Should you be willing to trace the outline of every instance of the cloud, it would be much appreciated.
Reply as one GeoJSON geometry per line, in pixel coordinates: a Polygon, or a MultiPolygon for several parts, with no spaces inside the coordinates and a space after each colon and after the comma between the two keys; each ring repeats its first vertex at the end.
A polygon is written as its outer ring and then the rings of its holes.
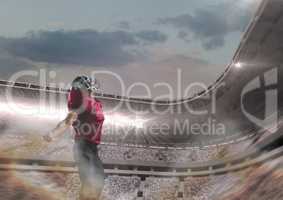
{"type": "MultiPolygon", "coordinates": [[[[37,72],[40,68],[40,66],[37,66],[33,63],[27,60],[28,59],[17,58],[13,56],[8,55],[2,52],[0,52],[0,65],[1,63],[0,72],[0,79],[5,80],[9,80],[14,75],[18,72],[22,72],[32,70],[37,72]]],[[[38,79],[34,77],[30,76],[22,76],[16,81],[21,81],[25,82],[27,81],[31,83],[39,82],[38,81],[38,79]]]]}
{"type": "MultiPolygon", "coordinates": [[[[154,86],[158,83],[168,83],[172,89],[173,93],[170,99],[179,98],[177,94],[179,85],[181,84],[183,95],[184,95],[185,89],[193,83],[198,83],[200,82],[208,85],[215,81],[219,74],[222,73],[225,67],[218,65],[214,65],[205,60],[189,56],[169,53],[169,55],[161,49],[157,48],[150,54],[155,57],[149,62],[136,62],[130,63],[122,67],[104,67],[94,70],[90,67],[63,66],[52,69],[57,72],[56,82],[64,82],[68,83],[79,74],[90,74],[95,73],[101,84],[101,88],[104,92],[113,94],[147,98],[147,91],[143,86],[133,85],[137,83],[145,83],[150,90],[150,98],[168,94],[168,88],[164,86],[154,86]],[[106,74],[100,73],[100,69],[102,71],[106,70],[119,75],[126,89],[126,91],[121,90],[121,84],[116,78],[106,74]],[[178,79],[178,70],[180,70],[182,78],[178,79]],[[126,92],[131,91],[129,94],[126,92]]],[[[197,87],[193,87],[188,92],[187,97],[200,91],[203,88],[197,87]]],[[[163,97],[167,99],[169,98],[163,97]]]]}
{"type": "MultiPolygon", "coordinates": [[[[120,76],[127,90],[135,83],[140,82],[146,83],[150,89],[151,93],[151,97],[168,94],[168,90],[167,87],[155,87],[155,83],[163,83],[165,82],[171,86],[174,93],[169,99],[180,98],[176,93],[181,82],[183,92],[192,83],[201,82],[208,85],[216,79],[223,71],[225,67],[221,65],[215,65],[210,63],[199,56],[197,57],[180,54],[175,54],[174,50],[170,49],[165,49],[158,46],[149,50],[150,52],[151,58],[145,61],[141,60],[124,65],[120,67],[103,66],[99,68],[94,68],[90,66],[83,66],[63,64],[39,63],[30,61],[27,59],[6,55],[0,53],[0,61],[2,68],[0,68],[0,79],[8,80],[14,73],[24,70],[34,70],[34,72],[39,72],[39,69],[46,69],[46,74],[47,82],[60,83],[59,87],[63,87],[68,88],[70,82],[77,76],[82,74],[89,75],[96,73],[97,78],[99,79],[103,90],[106,93],[127,95],[127,93],[122,93],[120,84],[115,77],[100,72],[106,71],[114,73],[120,76]],[[48,75],[50,71],[56,71],[56,77],[51,79],[48,75]],[[181,70],[181,75],[182,77],[179,83],[177,70],[181,70]]],[[[141,96],[146,97],[147,93],[144,87],[137,87],[134,87],[129,95],[136,97],[141,96]]],[[[39,77],[29,76],[25,76],[17,81],[39,84],[39,77]]],[[[194,87],[190,90],[188,95],[196,94],[202,88],[194,87]]]]}
{"type": "Polygon", "coordinates": [[[142,44],[152,44],[166,41],[167,36],[160,32],[149,30],[138,32],[115,31],[111,32],[101,32],[93,30],[63,31],[47,31],[31,32],[24,37],[20,38],[8,38],[0,37],[0,50],[5,51],[14,56],[25,58],[38,62],[43,62],[61,64],[88,65],[92,66],[119,65],[124,65],[134,61],[143,55],[139,51],[142,44]],[[127,47],[138,47],[136,51],[130,50],[132,51],[127,50],[127,47]]]}
{"type": "Polygon", "coordinates": [[[131,27],[130,23],[127,21],[122,21],[118,23],[117,26],[118,28],[126,30],[129,30],[131,27]]]}
{"type": "Polygon", "coordinates": [[[184,14],[178,16],[165,18],[160,18],[157,23],[165,25],[169,25],[179,30],[179,38],[188,41],[187,35],[192,34],[193,39],[201,41],[203,47],[207,50],[212,50],[221,47],[225,45],[225,38],[229,33],[236,32],[242,32],[247,25],[251,17],[252,11],[246,7],[240,6],[236,3],[220,3],[217,5],[201,9],[197,9],[194,13],[184,14]]]}
{"type": "Polygon", "coordinates": [[[167,40],[167,36],[165,35],[159,31],[141,31],[137,33],[136,36],[142,40],[144,40],[146,42],[158,42],[162,43],[166,41],[167,40]]]}
{"type": "Polygon", "coordinates": [[[189,33],[185,31],[181,31],[183,30],[179,31],[178,35],[178,39],[179,38],[188,43],[191,41],[188,39],[189,35],[189,33]]]}
{"type": "Polygon", "coordinates": [[[212,38],[206,42],[203,43],[203,45],[206,50],[210,50],[217,49],[219,47],[221,47],[225,45],[225,42],[224,37],[215,37],[213,38],[212,38]]]}

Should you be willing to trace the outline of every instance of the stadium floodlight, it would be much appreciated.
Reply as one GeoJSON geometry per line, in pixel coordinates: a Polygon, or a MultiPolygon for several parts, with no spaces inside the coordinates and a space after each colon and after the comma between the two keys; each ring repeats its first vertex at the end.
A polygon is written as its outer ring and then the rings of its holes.
{"type": "Polygon", "coordinates": [[[238,68],[242,68],[243,64],[244,63],[238,62],[236,64],[235,62],[235,67],[238,68]]]}

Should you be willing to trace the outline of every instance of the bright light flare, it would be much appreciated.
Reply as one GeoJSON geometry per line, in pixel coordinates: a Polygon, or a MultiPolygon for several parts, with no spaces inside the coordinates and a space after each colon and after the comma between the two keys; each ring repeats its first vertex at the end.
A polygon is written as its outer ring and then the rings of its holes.
{"type": "MultiPolygon", "coordinates": [[[[69,110],[65,109],[59,109],[55,110],[50,108],[50,107],[45,106],[43,107],[39,105],[35,105],[24,103],[19,103],[11,102],[7,104],[5,103],[0,103],[0,112],[24,117],[30,117],[45,120],[56,120],[54,121],[63,120],[66,116],[69,110]]],[[[140,129],[142,129],[147,120],[144,119],[138,116],[133,117],[129,117],[124,115],[117,114],[114,114],[110,115],[106,115],[105,118],[105,124],[112,126],[119,127],[134,127],[140,129]]]]}
{"type": "Polygon", "coordinates": [[[243,63],[239,62],[237,62],[236,64],[235,62],[235,67],[238,68],[242,68],[243,67],[243,63]]]}
{"type": "Polygon", "coordinates": [[[123,127],[135,127],[139,129],[143,128],[145,123],[147,120],[137,117],[133,118],[135,119],[126,116],[117,114],[112,114],[114,115],[107,115],[105,120],[105,124],[114,126],[123,127]]]}
{"type": "Polygon", "coordinates": [[[63,119],[66,117],[67,113],[67,109],[59,109],[55,110],[45,106],[44,107],[39,105],[33,105],[25,103],[21,103],[9,102],[8,104],[4,103],[0,103],[0,112],[9,114],[13,115],[14,114],[18,116],[29,117],[35,117],[41,119],[52,120],[56,120],[63,119]]]}

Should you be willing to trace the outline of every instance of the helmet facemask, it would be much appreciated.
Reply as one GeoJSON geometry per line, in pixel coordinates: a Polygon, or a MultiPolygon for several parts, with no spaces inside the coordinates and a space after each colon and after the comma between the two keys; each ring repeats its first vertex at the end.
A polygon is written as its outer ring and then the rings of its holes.
{"type": "Polygon", "coordinates": [[[87,90],[91,95],[100,91],[100,85],[97,79],[88,77],[86,76],[79,76],[72,82],[72,86],[73,88],[82,90],[87,90]]]}

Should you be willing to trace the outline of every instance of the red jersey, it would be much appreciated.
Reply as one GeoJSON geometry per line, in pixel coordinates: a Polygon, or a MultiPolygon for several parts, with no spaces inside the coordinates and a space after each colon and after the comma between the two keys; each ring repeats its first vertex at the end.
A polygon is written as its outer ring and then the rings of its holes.
{"type": "Polygon", "coordinates": [[[75,139],[78,138],[84,138],[93,143],[98,144],[99,144],[101,140],[102,128],[104,120],[104,116],[101,102],[89,96],[83,96],[80,90],[73,89],[69,92],[68,99],[68,108],[69,110],[73,110],[77,112],[78,116],[77,120],[73,123],[73,126],[76,134],[75,135],[75,139]]]}

